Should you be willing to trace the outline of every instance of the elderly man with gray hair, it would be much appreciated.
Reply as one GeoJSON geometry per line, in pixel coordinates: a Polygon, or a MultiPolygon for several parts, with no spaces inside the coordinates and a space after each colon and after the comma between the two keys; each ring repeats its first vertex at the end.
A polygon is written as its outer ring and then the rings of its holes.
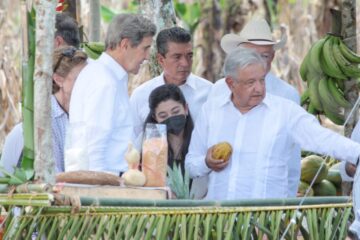
{"type": "Polygon", "coordinates": [[[156,26],[149,20],[137,14],[120,14],[114,17],[108,28],[105,43],[106,51],[96,60],[91,62],[80,74],[73,89],[70,106],[70,132],[65,155],[65,171],[74,170],[84,170],[103,171],[118,174],[128,169],[124,156],[128,143],[133,137],[133,128],[129,105],[128,88],[128,73],[137,74],[140,66],[144,60],[148,59],[151,45],[156,31],[156,26]]]}
{"type": "Polygon", "coordinates": [[[352,141],[321,126],[315,117],[309,114],[297,104],[284,98],[267,93],[265,85],[266,62],[254,49],[239,48],[226,56],[224,65],[225,81],[230,90],[228,94],[222,98],[205,103],[195,125],[188,153],[185,162],[185,167],[189,172],[191,177],[209,175],[208,191],[206,199],[217,200],[232,200],[254,198],[283,198],[288,196],[288,163],[289,145],[294,141],[306,150],[322,154],[326,154],[342,160],[357,164],[360,153],[360,144],[352,141]],[[228,161],[214,159],[212,155],[213,145],[224,141],[229,142],[233,149],[231,157],[228,161]]]}

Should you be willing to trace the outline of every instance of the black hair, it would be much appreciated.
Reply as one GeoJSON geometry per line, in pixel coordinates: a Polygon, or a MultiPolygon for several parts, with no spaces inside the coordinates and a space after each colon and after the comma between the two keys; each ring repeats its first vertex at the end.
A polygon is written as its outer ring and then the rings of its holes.
{"type": "MultiPolygon", "coordinates": [[[[144,129],[147,123],[159,123],[155,119],[155,111],[158,105],[162,102],[169,100],[173,100],[181,104],[186,108],[187,103],[184,96],[179,87],[173,84],[165,84],[154,89],[151,93],[149,97],[149,105],[150,111],[145,121],[144,125],[144,129]]],[[[188,151],[189,146],[192,132],[194,125],[192,118],[189,110],[186,120],[183,137],[184,137],[181,153],[182,158],[180,163],[183,175],[184,173],[184,163],[185,157],[188,151]]],[[[168,155],[168,166],[173,167],[174,158],[174,154],[169,144],[168,143],[169,148],[168,155]]]]}
{"type": "Polygon", "coordinates": [[[65,13],[60,13],[56,14],[56,20],[55,27],[56,29],[55,33],[55,37],[59,36],[62,37],[67,44],[74,47],[79,48],[80,42],[80,38],[79,31],[77,23],[74,18],[73,18],[69,15],[65,13]]]}
{"type": "Polygon", "coordinates": [[[168,42],[183,43],[188,43],[192,40],[190,32],[182,28],[178,27],[171,27],[173,28],[169,28],[161,30],[158,34],[156,40],[157,52],[163,56],[168,52],[168,42]]]}

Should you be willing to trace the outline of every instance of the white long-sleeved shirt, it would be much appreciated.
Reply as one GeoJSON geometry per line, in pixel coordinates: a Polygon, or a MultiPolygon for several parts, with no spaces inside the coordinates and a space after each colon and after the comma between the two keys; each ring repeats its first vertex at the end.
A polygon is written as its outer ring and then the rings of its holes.
{"type": "MultiPolygon", "coordinates": [[[[266,75],[265,80],[266,92],[274,95],[288,99],[300,105],[300,97],[296,89],[292,86],[276,76],[270,72],[266,75]]],[[[300,179],[301,171],[301,149],[297,144],[293,143],[291,146],[292,150],[288,157],[289,166],[288,173],[288,197],[296,197],[297,192],[300,179]]],[[[214,84],[210,94],[208,100],[221,98],[225,97],[231,93],[224,79],[220,79],[214,84]]]]}
{"type": "MultiPolygon", "coordinates": [[[[149,97],[151,92],[156,88],[160,86],[165,84],[164,76],[162,74],[144,83],[135,89],[130,98],[130,103],[133,117],[134,125],[134,130],[135,136],[139,136],[142,132],[144,128],[144,123],[149,113],[149,97]]],[[[191,116],[195,122],[195,120],[203,104],[206,100],[213,84],[207,80],[192,74],[190,74],[187,79],[185,83],[179,87],[183,94],[189,107],[191,116]]]]}
{"type": "Polygon", "coordinates": [[[269,94],[267,94],[262,103],[255,107],[245,114],[241,114],[234,105],[230,94],[221,101],[209,101],[205,103],[195,125],[189,149],[185,162],[185,166],[191,177],[195,177],[209,174],[209,179],[207,199],[220,200],[229,200],[251,198],[281,198],[288,197],[288,181],[289,167],[288,156],[291,152],[291,145],[294,141],[306,150],[329,155],[339,159],[355,163],[360,155],[360,144],[356,143],[321,126],[316,119],[295,103],[286,99],[269,94]],[[226,140],[233,146],[233,152],[228,166],[220,172],[210,171],[205,162],[205,157],[208,149],[215,144],[226,140]]]}
{"type": "MultiPolygon", "coordinates": [[[[129,104],[129,98],[127,89],[128,79],[128,75],[124,69],[110,56],[104,52],[98,59],[89,63],[80,73],[74,86],[71,98],[69,115],[70,124],[68,149],[75,148],[79,148],[85,151],[86,156],[84,159],[88,161],[88,169],[71,169],[74,170],[88,170],[112,172],[116,174],[127,169],[127,165],[124,156],[129,141],[132,140],[132,122],[129,104]]],[[[79,162],[79,168],[83,166],[79,162]]]]}
{"type": "MultiPolygon", "coordinates": [[[[63,172],[64,170],[64,146],[66,129],[68,124],[68,117],[66,112],[65,112],[57,101],[53,94],[51,97],[51,112],[52,138],[53,154],[55,162],[55,167],[56,173],[63,172]]],[[[13,128],[6,138],[2,154],[0,163],[8,172],[13,173],[15,168],[20,162],[20,157],[22,153],[24,147],[23,128],[23,124],[19,123],[13,128]]]]}

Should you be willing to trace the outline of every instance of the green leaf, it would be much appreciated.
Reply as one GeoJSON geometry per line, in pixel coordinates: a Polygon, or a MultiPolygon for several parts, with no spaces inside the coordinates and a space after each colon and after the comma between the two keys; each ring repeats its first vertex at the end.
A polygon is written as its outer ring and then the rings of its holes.
{"type": "Polygon", "coordinates": [[[101,5],[101,9],[100,10],[101,16],[104,22],[109,23],[113,18],[116,14],[116,13],[111,10],[107,7],[106,7],[103,5],[101,5]]]}
{"type": "Polygon", "coordinates": [[[182,3],[176,2],[175,5],[175,10],[178,15],[182,17],[183,16],[186,14],[187,8],[185,4],[186,3],[182,3]]]}

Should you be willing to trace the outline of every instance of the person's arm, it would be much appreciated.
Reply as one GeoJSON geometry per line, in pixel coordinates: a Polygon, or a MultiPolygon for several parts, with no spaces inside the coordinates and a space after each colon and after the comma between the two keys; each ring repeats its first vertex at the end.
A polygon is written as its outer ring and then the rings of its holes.
{"type": "MultiPolygon", "coordinates": [[[[17,166],[18,162],[21,161],[20,157],[24,147],[23,136],[22,123],[19,123],[14,127],[6,137],[4,145],[1,156],[0,165],[7,171],[11,173],[15,172],[14,171],[14,167],[17,166]]],[[[4,175],[0,171],[0,176],[4,175]]]]}
{"type": "MultiPolygon", "coordinates": [[[[132,117],[134,134],[135,142],[134,144],[136,145],[139,150],[141,147],[143,133],[144,127],[144,122],[141,118],[140,108],[141,102],[137,93],[135,89],[133,93],[130,97],[130,108],[132,117]]],[[[149,102],[145,103],[148,104],[148,103],[149,102]]]]}
{"type": "Polygon", "coordinates": [[[185,168],[189,173],[190,177],[194,178],[202,176],[208,174],[211,170],[207,165],[205,160],[208,152],[207,144],[208,132],[208,118],[205,109],[205,105],[204,105],[195,123],[195,127],[193,131],[189,147],[189,150],[186,156],[185,163],[185,168]]]}
{"type": "Polygon", "coordinates": [[[334,157],[334,158],[356,164],[360,155],[360,144],[357,143],[320,125],[316,118],[308,113],[302,108],[296,105],[293,105],[292,111],[290,111],[288,118],[290,122],[289,127],[290,129],[288,130],[293,137],[296,142],[305,150],[334,157]]]}

